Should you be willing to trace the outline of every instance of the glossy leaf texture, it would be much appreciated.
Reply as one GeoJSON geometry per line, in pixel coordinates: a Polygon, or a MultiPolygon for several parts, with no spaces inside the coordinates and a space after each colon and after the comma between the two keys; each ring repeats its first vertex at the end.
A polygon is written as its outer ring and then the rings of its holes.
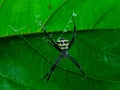
{"type": "MultiPolygon", "coordinates": [[[[85,78],[82,77],[80,72],[76,66],[68,59],[63,59],[59,64],[57,68],[53,74],[50,80],[47,82],[44,80],[40,80],[38,79],[42,78],[52,65],[60,53],[50,45],[44,35],[45,34],[39,34],[23,36],[19,36],[6,38],[2,38],[1,37],[0,42],[2,42],[0,46],[0,55],[1,59],[0,62],[1,88],[4,90],[8,90],[3,88],[13,88],[12,90],[19,88],[18,90],[23,90],[23,88],[26,90],[32,90],[32,89],[36,90],[47,89],[52,88],[52,90],[62,90],[67,89],[71,90],[76,89],[86,90],[90,89],[97,90],[95,89],[102,90],[106,89],[109,90],[115,90],[113,89],[119,90],[120,86],[120,80],[119,76],[120,74],[119,70],[120,66],[119,48],[119,44],[120,36],[119,38],[120,31],[115,29],[112,33],[111,30],[103,30],[81,31],[77,32],[77,38],[75,43],[69,52],[71,56],[73,56],[83,67],[84,72],[86,73],[87,77],[85,78]]],[[[70,39],[72,35],[71,31],[66,33],[64,33],[65,39],[66,38],[70,39]]],[[[53,38],[56,40],[61,33],[53,33],[53,38]]]]}
{"type": "Polygon", "coordinates": [[[76,1],[70,0],[33,0],[13,0],[11,3],[11,0],[0,0],[0,28],[1,26],[0,35],[1,37],[15,35],[27,34],[41,32],[41,25],[46,25],[48,31],[54,32],[55,31],[72,30],[71,19],[72,12],[75,17],[76,21],[78,30],[90,29],[97,28],[119,28],[120,24],[119,25],[120,7],[120,1],[118,0],[100,0],[99,2],[96,0],[74,0],[76,1]]]}
{"type": "Polygon", "coordinates": [[[120,0],[102,0],[98,2],[97,0],[36,0],[0,0],[0,61],[0,90],[74,90],[119,90],[120,88],[120,55],[119,56],[120,26],[119,19],[120,13],[120,0]],[[73,24],[71,15],[74,16],[77,28],[77,37],[75,43],[71,49],[70,48],[69,54],[75,58],[83,67],[83,69],[86,74],[86,78],[83,78],[80,71],[78,69],[69,59],[63,59],[59,64],[55,71],[52,75],[51,79],[47,82],[44,80],[40,80],[45,74],[49,69],[55,61],[59,55],[58,51],[50,45],[49,41],[41,31],[41,26],[45,25],[51,37],[56,41],[58,38],[63,37],[70,40],[72,36],[73,24]]]}

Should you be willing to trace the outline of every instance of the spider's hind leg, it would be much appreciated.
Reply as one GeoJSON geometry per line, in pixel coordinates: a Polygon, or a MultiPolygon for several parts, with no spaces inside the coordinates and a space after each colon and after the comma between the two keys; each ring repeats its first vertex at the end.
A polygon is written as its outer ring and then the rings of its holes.
{"type": "Polygon", "coordinates": [[[70,55],[66,56],[78,67],[81,72],[84,78],[85,76],[86,78],[86,75],[83,70],[82,66],[72,57],[70,55]]]}
{"type": "Polygon", "coordinates": [[[49,71],[45,74],[45,76],[41,79],[39,80],[46,79],[48,81],[50,78],[52,74],[59,62],[62,58],[61,54],[56,61],[52,66],[49,71]]]}
{"type": "Polygon", "coordinates": [[[46,73],[44,77],[44,79],[45,79],[48,81],[50,79],[51,75],[55,69],[57,65],[58,64],[52,64],[54,65],[50,68],[49,72],[46,73]],[[47,78],[48,79],[46,79],[46,78],[47,78]]]}

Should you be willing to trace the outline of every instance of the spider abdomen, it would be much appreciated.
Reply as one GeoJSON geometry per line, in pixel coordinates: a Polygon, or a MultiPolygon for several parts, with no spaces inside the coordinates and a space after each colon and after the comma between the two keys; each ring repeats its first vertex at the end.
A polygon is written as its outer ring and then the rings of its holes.
{"type": "Polygon", "coordinates": [[[68,48],[69,44],[69,40],[63,39],[61,39],[57,41],[57,44],[61,50],[68,50],[69,46],[68,48]]]}

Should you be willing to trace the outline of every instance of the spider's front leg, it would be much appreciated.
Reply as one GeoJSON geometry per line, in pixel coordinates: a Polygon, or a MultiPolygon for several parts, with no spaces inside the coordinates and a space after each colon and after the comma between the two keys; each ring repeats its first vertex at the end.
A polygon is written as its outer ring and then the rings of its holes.
{"type": "Polygon", "coordinates": [[[76,37],[76,26],[75,21],[73,15],[72,17],[74,25],[73,37],[72,38],[69,44],[69,50],[71,48],[75,41],[76,37]]]}
{"type": "Polygon", "coordinates": [[[51,75],[60,61],[62,58],[61,54],[56,61],[52,66],[49,71],[45,74],[44,79],[47,78],[47,81],[50,79],[51,75]]]}
{"type": "Polygon", "coordinates": [[[48,38],[51,42],[51,45],[59,51],[61,51],[61,50],[54,40],[52,38],[48,33],[46,30],[47,29],[43,26],[42,28],[44,32],[44,33],[48,38]]]}

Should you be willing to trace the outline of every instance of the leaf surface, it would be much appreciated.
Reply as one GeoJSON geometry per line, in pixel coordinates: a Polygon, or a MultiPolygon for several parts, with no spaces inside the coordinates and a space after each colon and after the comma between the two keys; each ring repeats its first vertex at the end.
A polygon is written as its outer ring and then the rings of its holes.
{"type": "Polygon", "coordinates": [[[119,21],[120,11],[119,0],[102,0],[98,2],[97,0],[81,0],[83,1],[75,0],[76,1],[70,0],[56,0],[58,1],[52,0],[24,0],[13,0],[12,2],[9,0],[0,0],[0,38],[0,55],[0,90],[61,90],[119,90],[120,88],[120,59],[119,50],[120,32],[119,28],[120,26],[119,21]],[[73,26],[72,17],[71,19],[71,14],[73,14],[76,22],[77,30],[77,37],[75,43],[70,50],[69,54],[77,60],[83,67],[83,69],[87,76],[86,78],[83,78],[78,68],[68,59],[62,59],[55,71],[52,75],[48,83],[44,80],[40,80],[45,74],[53,64],[58,56],[59,56],[59,52],[54,48],[50,45],[49,41],[43,33],[41,33],[41,25],[45,25],[50,35],[56,42],[58,38],[63,37],[70,40],[72,36],[73,26]]]}

